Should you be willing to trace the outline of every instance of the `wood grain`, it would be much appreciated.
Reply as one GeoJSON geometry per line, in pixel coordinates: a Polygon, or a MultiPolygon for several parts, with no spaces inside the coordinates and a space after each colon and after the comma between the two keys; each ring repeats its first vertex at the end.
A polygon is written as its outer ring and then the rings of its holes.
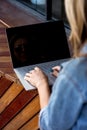
{"type": "Polygon", "coordinates": [[[13,83],[8,90],[9,91],[6,91],[4,95],[1,97],[0,102],[0,114],[3,110],[4,111],[5,108],[12,102],[23,89],[23,86],[16,84],[18,83],[13,83]]]}
{"type": "Polygon", "coordinates": [[[37,95],[32,101],[32,102],[29,103],[20,113],[16,115],[16,117],[11,120],[10,123],[9,123],[2,129],[5,130],[17,130],[26,122],[32,118],[32,115],[34,115],[38,112],[39,112],[40,107],[39,104],[39,99],[37,95]]]}
{"type": "Polygon", "coordinates": [[[21,128],[18,129],[21,130],[38,130],[39,126],[39,121],[38,123],[39,118],[39,114],[38,113],[30,120],[21,128]],[[37,126],[37,124],[38,124],[38,125],[37,126]]]}
{"type": "Polygon", "coordinates": [[[29,10],[25,5],[25,7],[18,2],[14,0],[15,1],[11,0],[4,0],[6,1],[1,0],[0,3],[1,7],[0,5],[0,17],[2,21],[8,25],[8,27],[11,26],[9,27],[17,26],[26,25],[34,23],[39,23],[43,21],[45,21],[45,18],[40,17],[43,15],[38,14],[38,16],[36,12],[34,13],[33,13],[34,11],[33,10],[29,10]],[[5,7],[4,9],[2,8],[5,7]]]}
{"type": "Polygon", "coordinates": [[[9,86],[14,82],[10,80],[5,78],[6,77],[2,77],[0,80],[0,99],[1,97],[9,87],[9,86]]]}
{"type": "Polygon", "coordinates": [[[22,108],[34,98],[35,95],[36,97],[37,92],[36,91],[26,92],[25,90],[21,92],[9,106],[1,113],[0,118],[0,128],[1,128],[9,122],[9,120],[10,120],[20,111],[21,111],[22,108]]]}

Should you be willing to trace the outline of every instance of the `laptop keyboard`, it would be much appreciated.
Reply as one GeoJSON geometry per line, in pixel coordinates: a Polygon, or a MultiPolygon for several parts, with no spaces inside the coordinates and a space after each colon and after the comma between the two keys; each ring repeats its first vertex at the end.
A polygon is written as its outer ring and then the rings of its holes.
{"type": "Polygon", "coordinates": [[[51,71],[54,66],[58,66],[59,65],[63,62],[67,60],[65,59],[61,60],[58,60],[44,63],[34,65],[30,67],[30,65],[27,69],[29,70],[27,72],[30,70],[34,69],[36,66],[40,68],[48,77],[49,83],[51,86],[53,84],[56,78],[56,77],[52,75],[51,71]]]}
{"type": "Polygon", "coordinates": [[[36,66],[40,68],[41,70],[42,68],[42,70],[48,77],[49,85],[52,86],[56,78],[56,77],[52,75],[51,71],[53,67],[59,65],[64,62],[68,60],[69,59],[62,59],[64,60],[59,60],[48,62],[37,64],[23,67],[17,68],[17,72],[20,76],[22,79],[25,75],[25,74],[35,68],[36,66]],[[21,71],[21,75],[20,73],[21,71]]]}

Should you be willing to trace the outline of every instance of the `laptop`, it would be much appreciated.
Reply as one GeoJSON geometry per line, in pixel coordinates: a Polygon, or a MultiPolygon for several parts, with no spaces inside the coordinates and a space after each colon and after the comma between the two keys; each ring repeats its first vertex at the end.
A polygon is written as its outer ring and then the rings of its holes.
{"type": "Polygon", "coordinates": [[[53,66],[59,65],[62,63],[67,61],[71,57],[69,48],[65,31],[64,24],[62,20],[57,20],[53,21],[50,21],[39,23],[21,26],[14,27],[8,28],[7,27],[6,31],[8,42],[8,44],[11,56],[13,67],[14,70],[17,76],[24,87],[26,91],[31,90],[36,88],[24,79],[25,74],[36,67],[37,66],[41,68],[45,73],[48,77],[50,86],[52,86],[55,80],[55,77],[50,73],[53,66]]]}

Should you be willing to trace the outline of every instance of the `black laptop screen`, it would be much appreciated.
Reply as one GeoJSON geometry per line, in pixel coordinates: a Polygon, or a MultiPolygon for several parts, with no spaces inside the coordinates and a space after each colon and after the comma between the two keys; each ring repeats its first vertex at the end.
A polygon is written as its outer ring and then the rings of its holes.
{"type": "Polygon", "coordinates": [[[13,66],[14,68],[22,66],[35,64],[45,62],[61,59],[69,58],[70,57],[70,53],[68,45],[63,21],[59,20],[57,21],[51,21],[35,24],[28,25],[16,27],[7,28],[6,30],[9,47],[12,60],[13,66]]]}

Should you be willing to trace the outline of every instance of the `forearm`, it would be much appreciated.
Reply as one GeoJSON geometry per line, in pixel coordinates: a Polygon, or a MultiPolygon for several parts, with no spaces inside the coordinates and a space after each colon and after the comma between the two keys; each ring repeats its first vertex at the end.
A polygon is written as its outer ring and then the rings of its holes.
{"type": "Polygon", "coordinates": [[[38,89],[39,96],[40,100],[40,103],[41,109],[48,105],[50,94],[50,90],[48,84],[45,84],[41,85],[38,89]]]}

